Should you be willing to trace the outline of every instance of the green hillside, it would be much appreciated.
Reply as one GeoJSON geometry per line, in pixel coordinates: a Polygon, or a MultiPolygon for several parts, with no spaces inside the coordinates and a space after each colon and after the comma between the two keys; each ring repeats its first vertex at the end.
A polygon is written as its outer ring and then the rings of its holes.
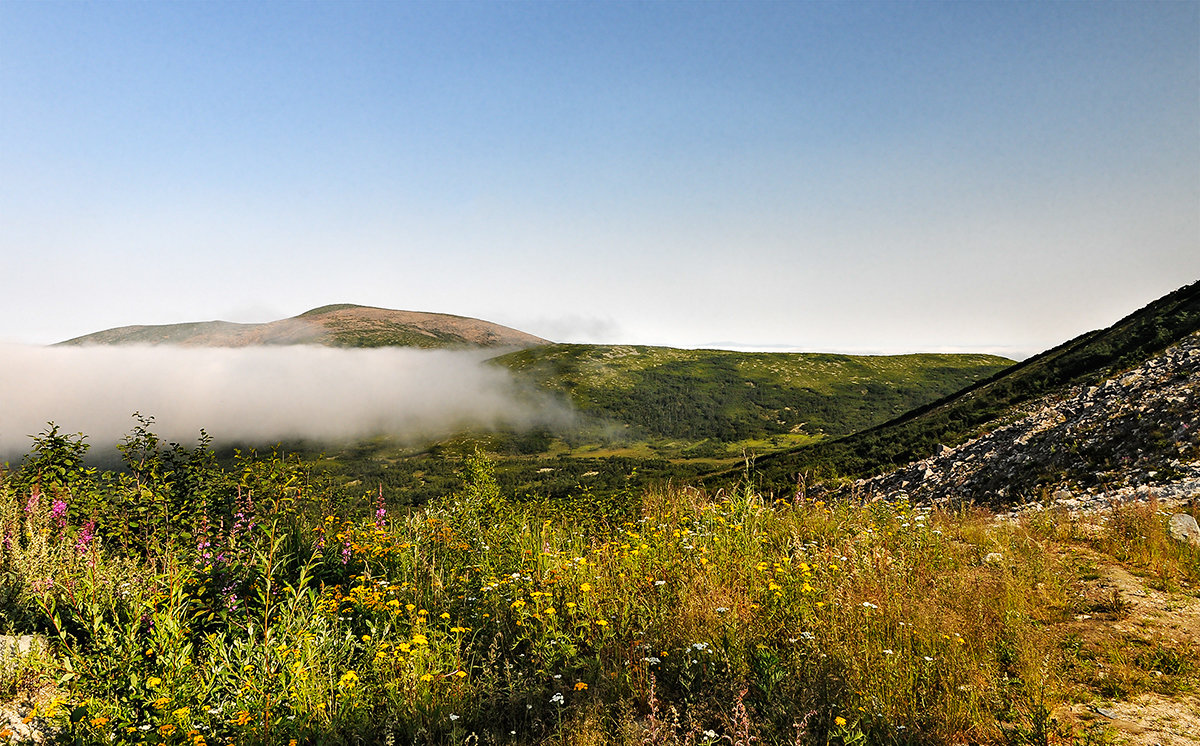
{"type": "Polygon", "coordinates": [[[511,353],[494,360],[541,387],[568,396],[575,406],[592,417],[627,425],[634,437],[729,441],[793,434],[840,436],[871,426],[995,374],[1012,364],[1010,360],[990,355],[919,354],[890,356],[859,356],[805,353],[751,353],[715,350],[686,350],[648,346],[546,345],[511,353]]]}
{"type": "Polygon", "coordinates": [[[543,345],[492,358],[534,388],[569,400],[581,416],[574,426],[555,431],[464,433],[432,445],[407,446],[385,436],[339,447],[328,444],[293,444],[289,447],[311,458],[323,453],[318,470],[352,493],[366,485],[381,485],[391,501],[418,505],[453,488],[461,458],[479,448],[493,455],[501,487],[512,493],[560,497],[587,491],[603,494],[670,480],[690,480],[718,466],[739,463],[746,450],[760,452],[835,436],[873,425],[1003,370],[1012,361],[988,355],[941,355],[861,356],[740,352],[604,345],[543,345]]]}
{"type": "MultiPolygon", "coordinates": [[[[1200,328],[1200,282],[1195,282],[1155,301],[1105,329],[1090,332],[1026,360],[964,390],[918,408],[881,425],[839,439],[760,457],[755,464],[756,474],[771,488],[784,489],[794,484],[798,473],[807,472],[822,476],[856,477],[874,474],[930,455],[938,443],[954,446],[980,432],[987,425],[1019,405],[1067,386],[1097,381],[1140,362],[1200,328]]],[[[738,476],[731,471],[712,475],[709,481],[715,483],[738,476]]]]}

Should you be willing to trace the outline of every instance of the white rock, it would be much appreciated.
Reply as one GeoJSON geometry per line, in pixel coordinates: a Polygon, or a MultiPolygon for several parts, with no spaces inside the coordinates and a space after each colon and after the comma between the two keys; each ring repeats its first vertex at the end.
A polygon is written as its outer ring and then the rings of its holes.
{"type": "Polygon", "coordinates": [[[1168,528],[1169,534],[1178,541],[1190,543],[1196,546],[1200,546],[1200,527],[1195,518],[1188,514],[1178,513],[1171,516],[1168,528]]]}

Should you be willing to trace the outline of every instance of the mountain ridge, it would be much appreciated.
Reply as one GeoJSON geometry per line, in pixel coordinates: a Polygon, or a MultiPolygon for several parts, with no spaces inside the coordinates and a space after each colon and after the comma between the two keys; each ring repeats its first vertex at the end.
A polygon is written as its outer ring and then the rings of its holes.
{"type": "MultiPolygon", "coordinates": [[[[1196,281],[1153,301],[1103,329],[1087,332],[945,397],[921,406],[879,425],[839,439],[764,455],[755,462],[756,476],[775,489],[786,489],[804,475],[811,477],[869,477],[930,457],[938,447],[953,446],[997,426],[1000,418],[1013,415],[1017,407],[1073,386],[1099,381],[1121,370],[1139,365],[1200,329],[1200,281],[1196,281]]],[[[738,477],[731,470],[708,475],[713,483],[738,477]]]]}

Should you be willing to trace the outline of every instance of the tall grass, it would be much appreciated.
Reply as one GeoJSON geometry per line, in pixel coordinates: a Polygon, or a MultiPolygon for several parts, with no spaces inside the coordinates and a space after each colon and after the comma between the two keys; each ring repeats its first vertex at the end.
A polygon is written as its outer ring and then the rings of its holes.
{"type": "Polygon", "coordinates": [[[484,458],[466,460],[461,491],[418,510],[396,515],[380,503],[356,518],[323,504],[302,479],[237,480],[226,515],[205,514],[193,533],[161,536],[138,553],[103,540],[90,515],[72,513],[71,504],[94,504],[94,495],[21,491],[11,478],[0,493],[4,618],[12,629],[47,634],[54,656],[29,666],[59,698],[53,720],[63,742],[228,744],[347,743],[646,744],[689,743],[879,744],[997,742],[1034,729],[1038,716],[1069,692],[1060,625],[1078,610],[1078,567],[1047,547],[1046,534],[969,510],[942,513],[898,503],[765,502],[751,491],[711,494],[683,487],[552,502],[512,499],[500,493],[484,458]]]}

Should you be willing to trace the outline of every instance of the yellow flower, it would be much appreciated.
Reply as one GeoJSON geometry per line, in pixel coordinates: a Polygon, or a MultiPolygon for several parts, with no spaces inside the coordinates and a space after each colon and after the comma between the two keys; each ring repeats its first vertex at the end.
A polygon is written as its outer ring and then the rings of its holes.
{"type": "Polygon", "coordinates": [[[157,729],[159,733],[164,736],[168,736],[172,734],[175,730],[176,726],[172,724],[164,724],[157,729]]]}
{"type": "Polygon", "coordinates": [[[147,685],[152,688],[159,686],[162,683],[160,677],[150,677],[147,681],[147,685]]]}
{"type": "Polygon", "coordinates": [[[91,725],[96,726],[101,726],[109,722],[109,719],[105,717],[95,717],[90,720],[91,725]]]}
{"type": "Polygon", "coordinates": [[[574,689],[578,691],[586,690],[589,686],[584,682],[579,682],[575,684],[574,689]]]}
{"type": "Polygon", "coordinates": [[[838,727],[845,726],[847,722],[843,717],[839,716],[835,718],[835,725],[840,726],[838,727]]]}
{"type": "Polygon", "coordinates": [[[583,592],[589,592],[592,590],[592,586],[588,583],[585,582],[580,585],[579,589],[583,592]]]}

